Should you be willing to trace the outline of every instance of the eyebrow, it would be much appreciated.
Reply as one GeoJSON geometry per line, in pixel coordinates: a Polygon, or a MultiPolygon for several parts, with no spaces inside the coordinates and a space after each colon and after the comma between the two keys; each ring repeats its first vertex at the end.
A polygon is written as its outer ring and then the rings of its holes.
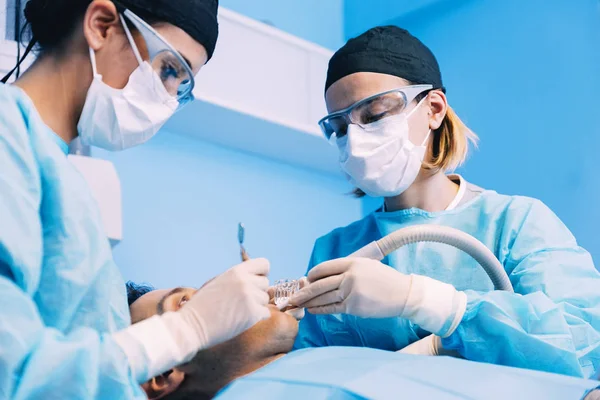
{"type": "Polygon", "coordinates": [[[161,298],[157,305],[157,313],[160,315],[164,313],[164,305],[166,301],[169,297],[185,290],[183,287],[178,287],[172,290],[161,298]]]}
{"type": "Polygon", "coordinates": [[[177,51],[178,53],[182,58],[188,65],[190,69],[192,69],[192,65],[191,63],[181,52],[177,51]]]}

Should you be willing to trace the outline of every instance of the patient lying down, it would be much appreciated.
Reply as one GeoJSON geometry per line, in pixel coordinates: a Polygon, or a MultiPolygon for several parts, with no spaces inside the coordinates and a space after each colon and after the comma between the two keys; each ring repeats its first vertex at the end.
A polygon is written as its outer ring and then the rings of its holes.
{"type": "MultiPolygon", "coordinates": [[[[212,348],[199,352],[191,362],[156,377],[142,385],[149,399],[179,400],[212,398],[218,391],[234,380],[258,369],[291,351],[298,331],[298,323],[294,317],[279,311],[274,305],[271,310],[271,318],[260,322],[239,336],[212,348]]],[[[127,287],[132,323],[138,322],[154,315],[179,309],[195,291],[196,289],[181,287],[170,290],[156,290],[150,287],[137,285],[129,282],[127,287]]]]}

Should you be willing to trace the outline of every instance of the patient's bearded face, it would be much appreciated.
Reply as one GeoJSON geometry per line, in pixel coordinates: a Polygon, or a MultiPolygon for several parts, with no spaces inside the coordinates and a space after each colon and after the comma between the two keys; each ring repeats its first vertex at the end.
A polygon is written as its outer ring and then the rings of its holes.
{"type": "MultiPolygon", "coordinates": [[[[157,377],[143,385],[150,399],[159,398],[178,389],[182,391],[204,392],[210,398],[219,390],[235,379],[252,372],[291,351],[298,331],[298,322],[292,317],[272,307],[270,319],[262,321],[237,337],[207,350],[200,351],[191,362],[157,377]]],[[[190,288],[177,288],[172,290],[156,290],[148,293],[141,297],[130,306],[132,323],[169,311],[178,311],[197,290],[190,288]]]]}

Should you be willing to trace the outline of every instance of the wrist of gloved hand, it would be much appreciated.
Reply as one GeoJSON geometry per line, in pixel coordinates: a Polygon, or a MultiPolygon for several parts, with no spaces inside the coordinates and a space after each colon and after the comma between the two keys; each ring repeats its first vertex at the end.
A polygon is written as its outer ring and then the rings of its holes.
{"type": "Polygon", "coordinates": [[[143,383],[150,379],[163,373],[168,370],[191,360],[199,350],[208,346],[202,334],[205,330],[200,319],[196,318],[186,318],[186,313],[181,311],[175,312],[167,312],[160,316],[154,316],[113,334],[113,339],[120,346],[127,357],[132,372],[138,383],[143,383]],[[196,326],[191,327],[190,322],[196,326]]]}
{"type": "Polygon", "coordinates": [[[418,325],[423,329],[443,338],[450,336],[456,329],[461,321],[466,310],[467,298],[465,293],[457,290],[453,286],[425,276],[410,274],[411,282],[405,305],[399,317],[405,318],[418,325]]]}

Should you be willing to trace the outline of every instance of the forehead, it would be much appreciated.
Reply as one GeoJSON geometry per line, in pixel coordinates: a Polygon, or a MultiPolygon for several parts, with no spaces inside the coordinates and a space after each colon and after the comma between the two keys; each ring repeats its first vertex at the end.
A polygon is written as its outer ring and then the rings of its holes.
{"type": "Polygon", "coordinates": [[[374,95],[411,84],[406,80],[393,75],[371,72],[359,72],[344,77],[332,84],[328,89],[326,93],[326,100],[328,112],[334,112],[348,107],[361,100],[374,95]]]}
{"type": "Polygon", "coordinates": [[[148,318],[152,316],[157,314],[157,306],[160,301],[164,296],[168,294],[170,290],[166,289],[158,289],[145,294],[131,304],[130,308],[131,318],[133,323],[135,323],[148,318]]]}
{"type": "Polygon", "coordinates": [[[188,34],[180,28],[174,25],[166,23],[161,23],[153,25],[153,27],[172,46],[192,64],[192,70],[195,75],[198,72],[202,66],[206,63],[208,56],[205,48],[188,34]]]}

